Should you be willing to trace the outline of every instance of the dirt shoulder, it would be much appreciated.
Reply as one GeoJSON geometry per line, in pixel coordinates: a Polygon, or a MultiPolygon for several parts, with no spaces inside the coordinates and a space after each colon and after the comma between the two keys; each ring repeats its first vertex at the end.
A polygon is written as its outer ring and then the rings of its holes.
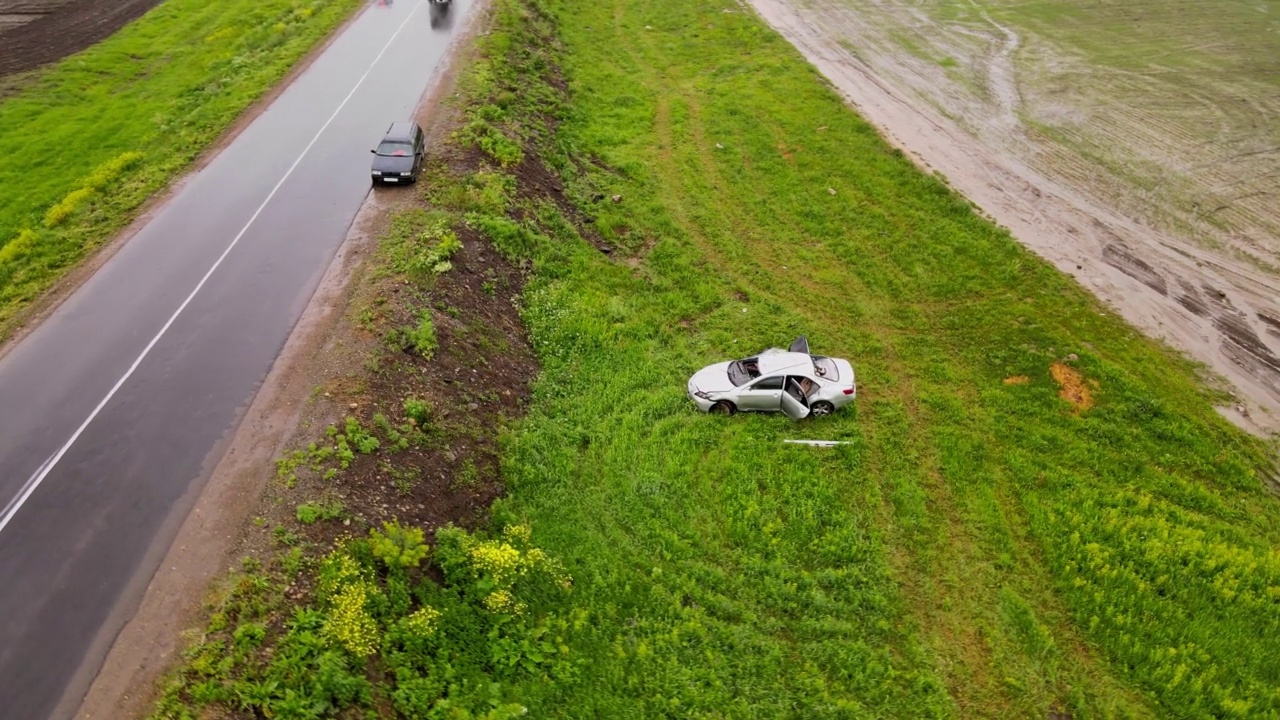
{"type": "Polygon", "coordinates": [[[1227,380],[1231,399],[1219,411],[1245,430],[1264,436],[1280,431],[1280,280],[1248,264],[1151,227],[1144,219],[1098,203],[1078,182],[1033,168],[1025,131],[1017,117],[1018,87],[1011,59],[1019,39],[1004,27],[1004,44],[983,60],[993,93],[987,117],[965,112],[961,101],[931,104],[922,97],[946,97],[945,82],[907,56],[876,55],[873,62],[859,56],[857,32],[866,25],[852,17],[852,6],[840,3],[797,4],[788,0],[751,0],[750,5],[822,72],[857,111],[926,170],[938,172],[1018,240],[1074,278],[1143,332],[1165,341],[1227,380]]]}
{"type": "MultiPolygon", "coordinates": [[[[393,188],[372,191],[269,375],[241,419],[211,477],[198,496],[177,511],[185,514],[174,540],[154,576],[149,579],[137,609],[116,637],[103,639],[110,647],[85,698],[65,698],[62,709],[80,718],[141,718],[150,711],[159,690],[158,682],[202,620],[207,597],[218,592],[216,581],[240,558],[271,542],[262,518],[281,513],[281,498],[271,491],[278,458],[289,448],[316,434],[316,429],[356,411],[367,389],[352,379],[380,339],[358,329],[348,310],[369,287],[363,283],[365,260],[389,228],[391,215],[415,205],[415,191],[393,188]]],[[[439,138],[455,124],[455,111],[448,104],[459,66],[464,63],[475,35],[484,22],[486,4],[478,3],[457,30],[448,61],[432,81],[415,115],[430,138],[439,138]]],[[[449,519],[486,504],[495,489],[478,486],[466,489],[449,519]]]]}

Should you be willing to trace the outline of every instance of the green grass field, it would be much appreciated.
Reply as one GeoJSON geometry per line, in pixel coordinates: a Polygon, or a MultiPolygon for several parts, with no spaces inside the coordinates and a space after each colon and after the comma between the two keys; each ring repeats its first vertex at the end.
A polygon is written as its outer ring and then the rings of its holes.
{"type": "Polygon", "coordinates": [[[131,220],[142,203],[176,177],[248,107],[286,73],[291,66],[360,4],[358,0],[234,0],[212,3],[201,0],[169,0],[104,42],[46,69],[22,77],[0,97],[0,289],[0,339],[8,335],[21,310],[62,275],[131,220]]]}
{"type": "Polygon", "coordinates": [[[708,0],[497,0],[497,23],[465,85],[470,138],[509,166],[462,178],[437,175],[426,188],[432,206],[488,234],[499,251],[534,264],[523,314],[543,367],[528,416],[505,438],[503,472],[509,495],[494,509],[494,530],[466,540],[448,534],[429,560],[442,570],[405,590],[404,574],[373,549],[386,539],[358,540],[320,567],[320,593],[285,629],[259,630],[271,612],[234,599],[159,713],[173,718],[210,703],[265,711],[310,696],[315,718],[354,705],[380,717],[441,718],[530,716],[635,718],[1054,717],[1274,717],[1280,710],[1280,502],[1263,487],[1269,448],[1222,421],[1188,363],[1137,333],[881,140],[787,44],[742,8],[708,0]],[[700,366],[787,342],[805,333],[817,352],[851,358],[861,381],[857,407],[822,420],[794,423],[779,416],[714,417],[697,414],[684,394],[685,379],[700,366]],[[521,166],[510,137],[560,173],[577,208],[571,213],[511,179],[521,166]],[[529,541],[573,578],[571,593],[511,584],[531,558],[529,541]],[[582,240],[577,213],[590,215],[611,256],[582,240]],[[783,445],[786,438],[838,439],[850,443],[832,450],[783,445]],[[269,661],[234,660],[264,642],[274,650],[269,661]],[[294,666],[335,671],[308,686],[294,666]],[[1061,384],[1090,399],[1078,407],[1060,397],[1061,384]],[[426,616],[435,624],[406,641],[406,628],[426,616]],[[374,679],[347,693],[349,677],[374,679]]]}
{"type": "Polygon", "coordinates": [[[603,575],[590,604],[620,610],[649,594],[643,630],[602,627],[601,634],[665,644],[641,672],[621,673],[655,699],[671,694],[709,713],[729,698],[763,716],[843,700],[895,715],[932,704],[944,713],[1043,714],[1057,705],[1080,713],[1278,711],[1280,670],[1266,650],[1280,631],[1280,557],[1275,553],[1280,508],[1254,475],[1264,457],[1213,413],[1187,367],[1133,331],[883,144],[785,44],[754,19],[711,2],[560,4],[575,103],[564,136],[634,179],[611,188],[629,197],[626,214],[600,223],[629,225],[628,237],[656,241],[640,276],[606,262],[547,285],[534,306],[532,328],[547,349],[545,396],[512,448],[513,503],[550,548],[603,575]],[[717,422],[688,413],[681,381],[704,363],[786,341],[804,331],[822,352],[854,359],[863,387],[857,411],[808,428],[770,417],[717,422]],[[1073,352],[1082,375],[1097,382],[1095,407],[1076,416],[1057,396],[1049,365],[1073,352]],[[855,445],[835,454],[782,447],[780,439],[802,434],[851,439],[855,445]],[[713,629],[705,644],[669,640],[686,617],[713,629]],[[543,308],[554,311],[555,322],[537,321],[543,308]]]}

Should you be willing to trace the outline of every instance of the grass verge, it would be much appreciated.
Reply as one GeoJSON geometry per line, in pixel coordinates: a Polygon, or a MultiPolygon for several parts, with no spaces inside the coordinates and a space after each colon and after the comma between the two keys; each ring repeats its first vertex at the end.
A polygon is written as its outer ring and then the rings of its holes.
{"type": "MultiPolygon", "coordinates": [[[[375,275],[406,288],[359,311],[371,335],[384,338],[368,370],[372,382],[421,382],[465,342],[465,358],[492,359],[516,332],[475,332],[439,293],[458,270],[438,252],[452,232],[468,247],[480,237],[526,273],[518,307],[542,370],[524,417],[499,434],[505,495],[473,530],[398,541],[385,509],[346,526],[308,505],[314,560],[278,560],[277,601],[245,607],[231,597],[172,686],[159,714],[176,718],[217,709],[282,717],[329,717],[360,708],[376,717],[499,717],[523,711],[551,717],[678,717],[1265,716],[1280,711],[1280,670],[1268,655],[1280,638],[1280,503],[1263,486],[1272,465],[1265,446],[1219,418],[1189,364],[1136,332],[880,140],[792,50],[750,13],[707,0],[495,0],[495,22],[463,86],[466,118],[453,147],[434,158],[425,188],[429,210],[399,218],[375,275]],[[803,335],[821,352],[854,359],[862,383],[856,409],[799,425],[778,417],[697,415],[682,392],[693,369],[803,335]],[[783,445],[794,437],[845,440],[836,450],[783,445]],[[415,559],[389,562],[375,548],[391,545],[415,559]],[[431,360],[417,347],[430,313],[431,360]],[[430,630],[410,631],[425,612],[430,630]]],[[[335,428],[326,446],[305,452],[322,493],[354,481],[331,457],[397,470],[403,456],[335,428]]],[[[480,414],[505,405],[491,400],[499,373],[464,384],[480,414]]],[[[453,452],[452,483],[476,474],[453,452]]],[[[463,285],[486,295],[490,281],[474,274],[463,285]]],[[[403,423],[420,413],[405,400],[403,423]]]]}
{"type": "Polygon", "coordinates": [[[211,3],[200,0],[168,0],[110,38],[47,69],[30,74],[0,100],[0,286],[0,339],[8,335],[24,309],[69,269],[126,225],[146,200],[163,188],[226,130],[239,115],[286,74],[291,67],[361,4],[359,0],[233,0],[211,3]]]}

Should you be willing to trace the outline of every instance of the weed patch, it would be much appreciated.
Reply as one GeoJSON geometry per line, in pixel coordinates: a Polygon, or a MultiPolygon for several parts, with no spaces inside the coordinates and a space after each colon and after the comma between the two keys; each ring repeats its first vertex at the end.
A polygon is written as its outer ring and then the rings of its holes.
{"type": "Polygon", "coordinates": [[[344,510],[344,505],[340,501],[329,499],[331,500],[314,503],[303,503],[297,506],[296,515],[298,522],[308,525],[321,521],[329,521],[341,518],[344,510]]]}
{"type": "Polygon", "coordinates": [[[551,557],[533,545],[528,527],[510,526],[494,537],[453,528],[441,529],[434,550],[423,542],[422,532],[390,523],[364,538],[348,538],[315,565],[315,583],[300,603],[285,602],[287,589],[296,578],[278,565],[240,576],[228,600],[212,620],[202,641],[186,650],[186,668],[172,680],[152,717],[194,717],[193,712],[247,713],[276,718],[328,717],[357,708],[377,716],[395,713],[405,718],[519,718],[527,707],[503,700],[500,683],[535,678],[561,678],[574,675],[576,661],[566,645],[584,625],[585,617],[570,604],[571,580],[551,557]]]}

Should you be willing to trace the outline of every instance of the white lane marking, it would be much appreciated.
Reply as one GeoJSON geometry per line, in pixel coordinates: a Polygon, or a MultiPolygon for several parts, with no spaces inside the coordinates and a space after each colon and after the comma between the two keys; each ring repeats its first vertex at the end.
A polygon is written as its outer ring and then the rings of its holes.
{"type": "Polygon", "coordinates": [[[41,475],[54,459],[54,455],[50,455],[29,478],[19,491],[4,508],[3,516],[8,516],[25,500],[25,496],[29,494],[28,490],[38,483],[37,477],[41,475]]]}
{"type": "Polygon", "coordinates": [[[259,216],[310,150],[368,77],[376,65],[420,7],[418,2],[405,18],[356,84],[290,167],[248,221],[160,330],[151,340],[125,373],[98,404],[70,438],[27,482],[19,493],[9,502],[0,518],[0,531],[2,531],[89,425],[119,390],[198,293],[259,216]]]}

